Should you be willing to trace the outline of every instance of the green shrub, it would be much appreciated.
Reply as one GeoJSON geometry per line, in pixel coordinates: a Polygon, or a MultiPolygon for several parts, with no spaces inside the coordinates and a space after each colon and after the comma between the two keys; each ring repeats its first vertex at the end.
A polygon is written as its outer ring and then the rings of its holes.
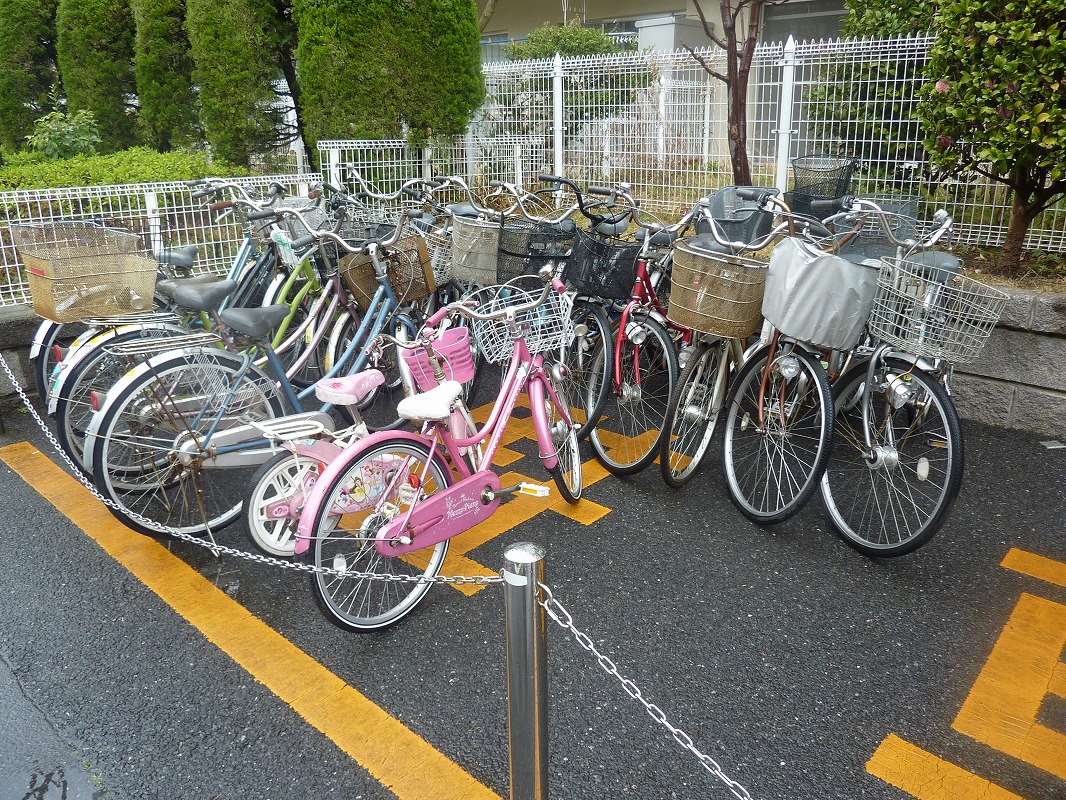
{"type": "Polygon", "coordinates": [[[161,153],[145,148],[133,148],[108,155],[84,155],[62,160],[42,160],[38,157],[22,155],[9,157],[4,167],[0,167],[0,191],[24,189],[178,181],[213,175],[235,176],[247,174],[246,170],[217,160],[209,163],[206,154],[201,152],[173,151],[161,153]]]}
{"type": "Polygon", "coordinates": [[[96,145],[100,143],[99,127],[92,112],[84,109],[68,114],[56,109],[35,121],[33,132],[27,139],[33,151],[49,159],[66,159],[78,155],[90,155],[96,153],[96,145]]]}

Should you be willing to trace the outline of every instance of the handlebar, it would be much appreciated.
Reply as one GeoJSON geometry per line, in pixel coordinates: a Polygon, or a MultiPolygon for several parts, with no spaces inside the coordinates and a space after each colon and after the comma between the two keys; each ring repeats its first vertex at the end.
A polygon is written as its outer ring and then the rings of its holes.
{"type": "Polygon", "coordinates": [[[565,294],[567,290],[565,285],[557,277],[546,281],[543,291],[537,299],[505,308],[495,312],[484,314],[472,309],[470,301],[458,300],[441,308],[427,319],[423,327],[427,329],[433,329],[444,319],[453,314],[475,321],[487,321],[504,319],[522,312],[531,310],[545,304],[550,294],[553,290],[560,294],[565,294]]]}

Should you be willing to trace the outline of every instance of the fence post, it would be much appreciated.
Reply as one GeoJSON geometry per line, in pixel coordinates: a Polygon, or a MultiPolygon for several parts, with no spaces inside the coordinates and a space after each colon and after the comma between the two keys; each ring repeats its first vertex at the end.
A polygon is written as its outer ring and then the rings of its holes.
{"type": "Polygon", "coordinates": [[[504,587],[508,697],[508,715],[511,800],[547,800],[547,691],[546,622],[545,611],[538,601],[544,574],[544,548],[531,543],[516,543],[505,550],[504,587]]]}
{"type": "Polygon", "coordinates": [[[783,194],[788,188],[791,140],[793,132],[792,127],[793,98],[795,87],[795,51],[796,45],[793,37],[790,34],[783,48],[781,88],[779,98],[779,111],[776,177],[776,186],[783,194]]]}
{"type": "Polygon", "coordinates": [[[154,255],[158,257],[163,251],[163,233],[156,191],[146,191],[144,197],[146,218],[149,224],[149,245],[154,255]]]}
{"type": "Polygon", "coordinates": [[[554,152],[554,174],[560,176],[564,175],[564,132],[563,111],[564,107],[563,100],[563,68],[561,55],[556,53],[554,61],[553,100],[554,152]]]}

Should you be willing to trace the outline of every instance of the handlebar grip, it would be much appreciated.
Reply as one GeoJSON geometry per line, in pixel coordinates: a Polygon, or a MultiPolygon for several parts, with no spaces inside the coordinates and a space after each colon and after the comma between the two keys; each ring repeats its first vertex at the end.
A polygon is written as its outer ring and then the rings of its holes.
{"type": "Polygon", "coordinates": [[[267,209],[269,210],[254,211],[247,214],[247,218],[250,220],[257,220],[275,218],[276,216],[276,211],[272,209],[267,209]]]}
{"type": "Polygon", "coordinates": [[[503,187],[504,183],[498,179],[494,179],[488,182],[488,186],[494,188],[503,187]]]}
{"type": "Polygon", "coordinates": [[[192,187],[205,185],[207,183],[206,179],[200,178],[192,179],[185,182],[186,187],[192,187]]]}
{"type": "Polygon", "coordinates": [[[340,194],[342,193],[340,189],[328,182],[322,181],[321,186],[329,192],[333,194],[340,194]]]}
{"type": "Polygon", "coordinates": [[[213,203],[208,206],[208,211],[215,212],[232,208],[236,205],[232,200],[213,203]]]}
{"type": "Polygon", "coordinates": [[[445,305],[440,308],[425,321],[424,327],[435,328],[443,319],[447,317],[451,310],[448,305],[445,305]]]}
{"type": "Polygon", "coordinates": [[[267,194],[271,197],[284,194],[284,189],[279,183],[275,182],[271,182],[268,186],[267,194]]]}
{"type": "Polygon", "coordinates": [[[565,179],[555,175],[546,173],[539,173],[538,176],[538,180],[545,183],[564,183],[565,179]]]}
{"type": "Polygon", "coordinates": [[[738,187],[736,190],[736,195],[739,199],[755,201],[757,204],[762,205],[772,193],[771,190],[764,189],[756,187],[738,187]]]}
{"type": "Polygon", "coordinates": [[[613,189],[601,186],[589,186],[586,191],[589,194],[593,194],[603,196],[610,196],[616,193],[613,189]]]}
{"type": "Polygon", "coordinates": [[[813,199],[809,201],[809,206],[812,213],[816,216],[825,217],[840,211],[847,210],[852,206],[853,199],[849,196],[827,199],[813,199]]]}
{"type": "Polygon", "coordinates": [[[213,191],[209,189],[195,190],[191,195],[193,199],[198,199],[212,195],[213,191]]]}
{"type": "Polygon", "coordinates": [[[294,250],[302,249],[312,244],[316,241],[316,237],[312,235],[307,235],[298,238],[291,241],[291,245],[294,250]]]}

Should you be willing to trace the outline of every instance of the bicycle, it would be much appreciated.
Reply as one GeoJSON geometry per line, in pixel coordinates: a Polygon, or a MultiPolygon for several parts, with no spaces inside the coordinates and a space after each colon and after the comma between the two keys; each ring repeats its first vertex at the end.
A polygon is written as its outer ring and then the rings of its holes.
{"type": "Polygon", "coordinates": [[[554,279],[538,291],[523,287],[529,280],[517,279],[509,284],[481,289],[431,315],[417,340],[404,346],[433,366],[435,388],[402,400],[398,410],[405,418],[424,422],[420,432],[377,433],[360,440],[329,465],[316,482],[300,517],[296,553],[319,569],[310,578],[316,599],[327,620],[348,631],[365,632],[390,627],[411,612],[425,596],[444,561],[450,539],[492,515],[504,498],[517,493],[546,494],[548,488],[528,483],[505,487],[490,468],[520,393],[528,394],[541,460],[567,502],[578,502],[582,488],[581,464],[576,434],[554,370],[545,363],[545,354],[556,351],[571,335],[569,300],[560,281],[554,279]],[[490,416],[481,429],[471,436],[458,382],[446,379],[432,351],[439,324],[451,313],[471,321],[486,358],[496,363],[511,359],[490,416]],[[483,443],[484,451],[468,466],[463,452],[483,443]]]}
{"type": "Polygon", "coordinates": [[[867,325],[868,339],[843,365],[833,385],[836,435],[827,468],[820,482],[821,495],[834,531],[851,547],[873,558],[907,555],[927,543],[944,526],[959,490],[965,468],[961,425],[949,392],[953,365],[976,359],[1000,315],[1007,295],[959,273],[962,265],[953,255],[930,249],[950,235],[951,219],[942,211],[925,230],[905,216],[887,214],[870,201],[856,200],[848,213],[878,218],[890,245],[888,252],[866,242],[856,256],[879,258],[876,289],[867,325]]]}
{"type": "MultiPolygon", "coordinates": [[[[146,354],[140,346],[119,352],[148,357],[111,388],[99,410],[93,414],[86,437],[86,453],[97,488],[115,504],[108,509],[133,529],[149,535],[167,536],[172,529],[195,535],[212,532],[238,518],[250,473],[275,453],[255,423],[284,416],[291,427],[335,430],[328,402],[315,411],[303,412],[301,401],[314,392],[314,385],[297,393],[267,338],[291,309],[276,304],[259,309],[227,309],[218,315],[229,328],[245,336],[254,349],[245,353],[218,347],[217,336],[208,347],[199,342],[187,345],[160,340],[161,355],[146,354]],[[265,355],[266,371],[256,364],[256,352],[265,355]]],[[[400,325],[415,331],[415,323],[397,312],[398,304],[388,279],[389,269],[423,272],[424,265],[400,261],[388,248],[402,236],[405,219],[401,217],[389,238],[353,247],[333,231],[314,231],[308,236],[335,243],[344,252],[367,256],[378,286],[354,338],[329,376],[360,370],[372,357],[365,345],[387,328],[395,332],[400,325]]],[[[193,305],[209,302],[202,287],[188,286],[178,291],[193,305]]]]}

